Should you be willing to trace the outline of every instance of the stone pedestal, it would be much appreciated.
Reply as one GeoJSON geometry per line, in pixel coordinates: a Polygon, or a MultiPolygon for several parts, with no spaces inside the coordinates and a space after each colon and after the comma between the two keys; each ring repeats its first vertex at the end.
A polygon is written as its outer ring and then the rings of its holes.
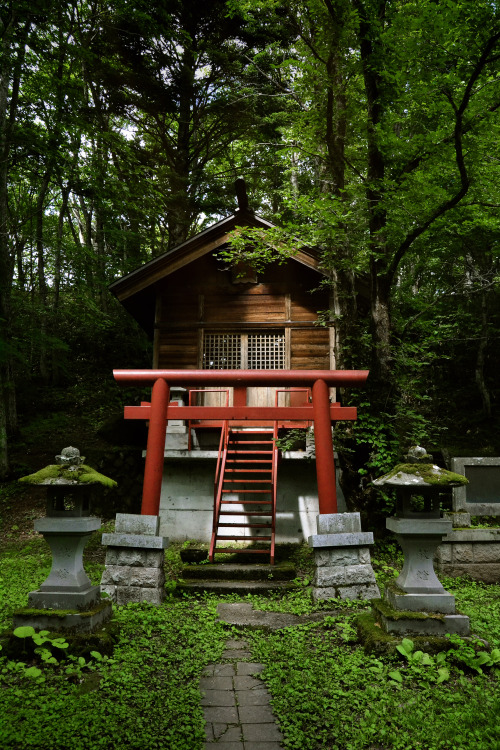
{"type": "Polygon", "coordinates": [[[455,597],[446,591],[438,579],[434,570],[433,563],[435,552],[442,538],[451,528],[451,522],[442,518],[431,519],[393,518],[386,520],[387,529],[394,532],[404,554],[404,563],[403,568],[395,583],[396,588],[387,588],[385,600],[398,610],[455,613],[455,597]]]}
{"type": "Polygon", "coordinates": [[[309,546],[313,547],[316,569],[313,582],[313,596],[315,600],[327,600],[338,597],[345,599],[366,599],[379,597],[380,593],[375,578],[370,559],[369,545],[373,545],[373,534],[369,532],[361,532],[360,513],[318,514],[317,521],[318,534],[309,537],[309,546]]]}
{"type": "Polygon", "coordinates": [[[101,581],[101,592],[106,593],[119,605],[124,605],[130,602],[146,602],[160,604],[165,598],[164,550],[168,545],[168,539],[158,535],[160,517],[129,514],[117,514],[114,534],[103,534],[102,544],[107,546],[105,568],[101,581]]]}
{"type": "Polygon", "coordinates": [[[76,610],[88,610],[96,606],[100,600],[99,586],[93,586],[83,567],[83,550],[91,534],[101,527],[100,519],[92,517],[58,517],[48,516],[39,519],[34,523],[35,530],[43,534],[51,549],[52,555],[52,567],[48,577],[37,591],[29,592],[28,607],[39,609],[76,610]]]}
{"type": "Polygon", "coordinates": [[[469,617],[455,613],[455,596],[446,591],[436,576],[433,565],[434,555],[443,537],[452,530],[452,521],[440,518],[419,518],[393,517],[386,520],[386,527],[394,533],[404,553],[404,566],[398,578],[386,587],[384,594],[384,602],[374,610],[384,631],[390,634],[408,634],[436,636],[444,636],[448,633],[457,633],[467,637],[470,633],[469,617]]]}

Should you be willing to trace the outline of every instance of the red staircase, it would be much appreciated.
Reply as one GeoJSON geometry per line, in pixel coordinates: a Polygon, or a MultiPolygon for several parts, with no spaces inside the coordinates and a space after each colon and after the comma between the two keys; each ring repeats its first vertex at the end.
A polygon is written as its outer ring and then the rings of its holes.
{"type": "Polygon", "coordinates": [[[275,443],[277,436],[277,423],[271,428],[252,428],[230,427],[227,421],[223,426],[214,489],[214,506],[213,529],[209,555],[209,561],[213,562],[215,553],[248,553],[270,556],[270,564],[274,564],[277,466],[278,450],[275,443]],[[250,541],[259,543],[259,548],[229,548],[224,544],[229,541],[250,541]],[[241,529],[250,529],[249,535],[242,535],[241,529]],[[231,533],[231,529],[238,529],[238,533],[231,533]]]}

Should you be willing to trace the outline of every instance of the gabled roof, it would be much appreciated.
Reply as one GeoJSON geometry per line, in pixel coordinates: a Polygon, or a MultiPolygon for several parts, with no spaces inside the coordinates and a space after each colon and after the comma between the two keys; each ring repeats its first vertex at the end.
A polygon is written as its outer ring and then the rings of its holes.
{"type": "MultiPolygon", "coordinates": [[[[112,283],[109,288],[121,302],[134,295],[197,259],[227,243],[229,233],[239,226],[246,226],[266,229],[273,228],[273,224],[246,209],[237,211],[232,215],[220,221],[188,240],[146,263],[142,266],[112,283]]],[[[320,273],[318,255],[311,249],[301,249],[291,259],[307,266],[320,273]]]]}
{"type": "MultiPolygon", "coordinates": [[[[155,315],[155,295],[150,293],[149,288],[169,275],[201,257],[221,247],[228,242],[228,234],[238,227],[244,226],[267,229],[272,228],[273,224],[255,214],[247,208],[239,209],[232,215],[214,224],[202,232],[148,262],[109,285],[110,290],[146,331],[150,334],[155,315]]],[[[322,274],[317,253],[312,249],[301,248],[291,259],[322,274]]]]}

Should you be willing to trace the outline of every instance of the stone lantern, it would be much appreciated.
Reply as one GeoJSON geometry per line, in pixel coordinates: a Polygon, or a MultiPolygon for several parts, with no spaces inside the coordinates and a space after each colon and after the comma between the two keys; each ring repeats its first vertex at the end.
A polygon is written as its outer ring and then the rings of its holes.
{"type": "Polygon", "coordinates": [[[111,613],[110,602],[105,602],[101,607],[100,586],[93,586],[83,567],[83,550],[91,534],[102,526],[100,519],[90,516],[90,496],[94,485],[115,487],[117,483],[84,464],[85,459],[76,448],[69,447],[62,450],[60,455],[56,456],[56,463],[48,466],[34,474],[21,478],[20,482],[43,487],[47,490],[46,516],[35,521],[34,528],[43,535],[50,547],[52,554],[52,567],[48,577],[36,591],[30,592],[28,599],[29,615],[22,612],[15,615],[14,624],[31,624],[35,627],[51,627],[55,630],[71,629],[88,631],[108,619],[111,613]],[[56,620],[51,622],[49,611],[55,611],[56,620]],[[61,617],[61,610],[69,611],[65,617],[61,617]],[[95,616],[90,613],[97,608],[95,616]]]}
{"type": "Polygon", "coordinates": [[[439,506],[439,495],[442,490],[468,483],[466,478],[443,469],[433,464],[432,459],[422,447],[411,448],[405,459],[405,463],[397,465],[393,470],[373,482],[376,487],[395,490],[397,498],[396,513],[386,521],[387,528],[394,533],[404,553],[404,565],[399,577],[392,583],[386,586],[382,606],[375,604],[376,615],[380,618],[382,628],[388,633],[413,633],[417,635],[444,635],[454,633],[466,636],[470,633],[469,618],[456,613],[454,596],[446,591],[438,579],[434,570],[434,556],[441,541],[452,529],[452,522],[442,518],[439,506]]]}

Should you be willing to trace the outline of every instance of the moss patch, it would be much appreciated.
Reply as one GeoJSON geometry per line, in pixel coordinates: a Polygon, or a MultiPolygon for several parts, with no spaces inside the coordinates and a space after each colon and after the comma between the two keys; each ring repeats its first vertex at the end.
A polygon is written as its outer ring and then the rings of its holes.
{"type": "MultiPolygon", "coordinates": [[[[355,618],[355,625],[357,629],[358,637],[366,653],[374,654],[379,656],[396,653],[397,646],[401,644],[403,638],[408,636],[395,636],[387,634],[376,621],[376,618],[373,613],[362,613],[355,618]]],[[[410,635],[415,647],[415,651],[420,650],[432,654],[450,650],[455,647],[447,637],[435,636],[427,636],[410,635]]],[[[474,638],[462,638],[476,650],[484,649],[484,643],[477,644],[474,638]]]]}
{"type": "Polygon", "coordinates": [[[444,615],[439,613],[429,613],[401,610],[394,610],[392,607],[382,600],[375,600],[377,599],[371,601],[372,606],[375,613],[379,613],[388,619],[393,621],[410,619],[415,620],[423,620],[434,619],[444,621],[444,615]]]}
{"type": "MultiPolygon", "coordinates": [[[[54,631],[49,631],[49,636],[52,640],[57,637],[63,638],[69,645],[67,652],[75,656],[89,657],[91,651],[97,651],[102,655],[111,655],[115,644],[118,640],[120,628],[117,622],[110,621],[97,631],[92,633],[78,633],[58,632],[56,622],[54,631]]],[[[28,660],[34,658],[36,645],[31,638],[20,638],[13,635],[12,631],[4,631],[0,636],[0,643],[3,655],[15,659],[28,660]]],[[[54,648],[53,653],[59,659],[64,655],[62,650],[54,648]]],[[[50,649],[50,643],[46,641],[45,647],[50,649]]]]}
{"type": "Polygon", "coordinates": [[[63,466],[59,465],[50,465],[32,474],[20,478],[18,481],[32,485],[44,485],[57,484],[58,480],[62,479],[75,484],[98,484],[110,488],[117,487],[117,482],[110,478],[103,475],[87,465],[83,464],[74,470],[70,470],[63,466]]]}
{"type": "Polygon", "coordinates": [[[431,463],[407,463],[398,465],[382,478],[387,482],[404,474],[414,475],[418,477],[427,484],[444,486],[463,485],[468,484],[468,480],[465,476],[437,467],[431,463]]]}
{"type": "Polygon", "coordinates": [[[78,615],[81,617],[90,617],[97,614],[105,609],[109,606],[110,598],[106,598],[97,605],[87,610],[70,609],[64,610],[55,609],[35,608],[25,607],[17,610],[12,614],[35,617],[45,617],[58,619],[63,619],[67,616],[74,615],[78,615]]]}

